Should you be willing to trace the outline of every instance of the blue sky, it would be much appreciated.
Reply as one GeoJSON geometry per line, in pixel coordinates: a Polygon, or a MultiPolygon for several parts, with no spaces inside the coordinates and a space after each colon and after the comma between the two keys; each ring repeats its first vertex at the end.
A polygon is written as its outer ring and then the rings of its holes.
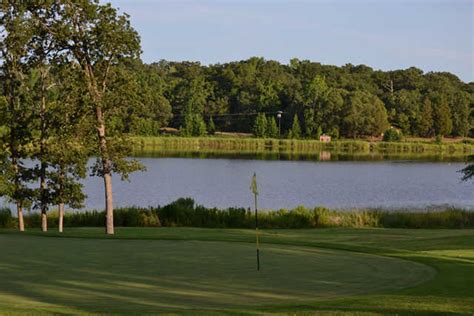
{"type": "Polygon", "coordinates": [[[225,62],[245,59],[252,56],[260,56],[286,63],[293,57],[318,61],[325,64],[342,65],[347,63],[368,65],[376,69],[389,70],[415,66],[425,71],[450,71],[465,81],[474,81],[473,58],[474,16],[474,0],[285,0],[111,0],[112,5],[131,15],[132,24],[141,35],[144,62],[151,62],[163,59],[179,61],[184,60],[199,61],[204,64],[225,62]]]}

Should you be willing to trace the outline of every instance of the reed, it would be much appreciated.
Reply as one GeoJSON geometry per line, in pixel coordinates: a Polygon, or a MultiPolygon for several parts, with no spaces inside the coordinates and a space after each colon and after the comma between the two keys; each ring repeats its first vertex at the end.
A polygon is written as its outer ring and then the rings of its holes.
{"type": "MultiPolygon", "coordinates": [[[[413,211],[405,209],[398,210],[376,209],[332,210],[323,207],[309,208],[299,206],[290,210],[284,209],[263,211],[259,213],[260,228],[290,228],[294,229],[305,228],[346,227],[355,228],[372,227],[395,228],[430,228],[435,229],[442,228],[451,229],[474,228],[474,211],[455,208],[447,208],[443,210],[419,210],[413,211]]],[[[128,207],[115,209],[114,225],[124,227],[158,227],[162,226],[171,227],[236,228],[254,228],[254,218],[253,211],[243,208],[229,208],[225,209],[209,208],[196,204],[192,198],[181,198],[165,206],[143,208],[139,207],[128,207]]],[[[67,212],[64,219],[64,227],[99,227],[105,225],[105,215],[103,211],[88,211],[84,212],[67,212]]],[[[0,209],[0,227],[13,228],[16,224],[16,218],[12,217],[9,209],[0,209]]],[[[25,223],[27,228],[40,227],[41,219],[38,213],[31,213],[25,216],[25,223]]],[[[58,227],[58,212],[49,212],[48,217],[48,223],[51,228],[58,227]]]]}
{"type": "Polygon", "coordinates": [[[339,140],[328,143],[320,142],[316,140],[273,139],[251,138],[207,137],[182,137],[171,136],[167,137],[131,137],[134,155],[158,155],[162,153],[178,154],[191,153],[234,155],[267,154],[311,154],[315,155],[324,152],[328,152],[335,156],[344,156],[366,157],[374,156],[386,158],[436,157],[440,159],[452,157],[464,158],[474,153],[474,144],[469,141],[445,143],[438,144],[433,142],[422,141],[402,142],[372,142],[360,140],[339,140]]]}

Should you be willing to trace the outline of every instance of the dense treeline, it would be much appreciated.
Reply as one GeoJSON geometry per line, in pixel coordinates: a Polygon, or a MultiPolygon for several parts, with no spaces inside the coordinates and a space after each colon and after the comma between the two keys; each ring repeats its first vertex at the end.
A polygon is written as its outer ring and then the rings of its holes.
{"type": "Polygon", "coordinates": [[[368,66],[347,64],[341,67],[294,59],[287,65],[254,57],[243,61],[205,66],[195,62],[176,62],[162,61],[148,65],[137,62],[128,64],[126,68],[132,73],[140,87],[140,108],[136,104],[130,105],[126,116],[119,120],[126,132],[142,135],[158,135],[158,129],[167,125],[180,129],[183,135],[202,135],[216,131],[253,132],[258,136],[274,136],[278,132],[275,120],[277,111],[283,111],[281,123],[282,135],[314,137],[324,133],[337,137],[380,136],[390,125],[400,129],[404,134],[424,137],[441,136],[467,136],[473,131],[474,83],[464,83],[454,75],[446,72],[432,72],[424,74],[422,70],[413,67],[405,70],[385,71],[374,70],[368,66]],[[266,113],[267,122],[263,123],[256,113],[266,113]]]}
{"type": "MultiPolygon", "coordinates": [[[[374,227],[397,228],[474,228],[474,212],[460,209],[450,209],[426,212],[427,211],[387,210],[372,209],[343,211],[339,210],[332,210],[322,207],[312,209],[300,206],[291,210],[283,209],[272,211],[259,212],[259,227],[264,228],[309,228],[332,227],[374,227]]],[[[225,209],[209,208],[195,204],[191,198],[182,198],[164,206],[142,208],[136,207],[120,208],[116,210],[115,225],[125,227],[172,227],[176,226],[216,228],[255,228],[255,215],[250,209],[240,208],[229,208],[225,209]]],[[[85,212],[68,213],[65,217],[65,227],[94,227],[103,226],[105,221],[104,212],[89,211],[85,212]]],[[[9,210],[0,210],[0,227],[14,227],[15,221],[9,210]]],[[[25,219],[27,227],[37,227],[41,220],[39,214],[29,214],[25,219]]],[[[58,217],[53,215],[48,218],[50,226],[54,227],[58,225],[58,217]]]]}

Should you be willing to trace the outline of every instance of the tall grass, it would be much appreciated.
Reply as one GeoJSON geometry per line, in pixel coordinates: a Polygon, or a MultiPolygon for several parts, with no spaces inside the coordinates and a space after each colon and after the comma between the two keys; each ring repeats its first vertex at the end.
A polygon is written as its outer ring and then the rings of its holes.
{"type": "Polygon", "coordinates": [[[419,141],[411,142],[371,142],[359,140],[341,140],[325,143],[314,140],[272,139],[250,138],[204,137],[172,137],[132,137],[135,153],[141,154],[165,152],[195,152],[213,154],[243,154],[274,153],[297,154],[314,154],[326,151],[336,155],[379,155],[391,157],[421,157],[425,156],[452,157],[463,157],[474,153],[474,145],[469,142],[445,143],[439,144],[419,141]]]}
{"type": "MultiPolygon", "coordinates": [[[[259,227],[264,228],[295,228],[350,227],[357,228],[368,227],[401,228],[474,228],[474,211],[453,208],[437,211],[418,211],[374,209],[332,210],[321,207],[310,209],[300,206],[290,210],[284,209],[259,212],[259,227]]],[[[229,208],[225,209],[209,208],[195,204],[192,198],[181,198],[165,206],[143,208],[135,207],[119,208],[115,210],[114,222],[116,226],[131,227],[157,227],[164,226],[171,227],[178,226],[216,228],[253,228],[255,224],[254,214],[250,209],[240,208],[229,208]]],[[[99,227],[105,225],[105,212],[89,211],[87,212],[67,212],[64,219],[64,227],[99,227]]],[[[16,218],[12,217],[8,209],[0,209],[0,227],[13,228],[16,224],[16,218]]],[[[42,221],[38,213],[32,213],[25,216],[25,224],[27,228],[40,227],[42,221]]],[[[58,217],[56,212],[52,212],[47,215],[49,227],[58,227],[58,217]]]]}

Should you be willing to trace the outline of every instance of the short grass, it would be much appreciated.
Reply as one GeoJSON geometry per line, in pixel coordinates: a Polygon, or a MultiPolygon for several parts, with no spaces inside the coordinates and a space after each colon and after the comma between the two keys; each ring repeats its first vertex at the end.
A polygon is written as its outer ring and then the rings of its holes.
{"type": "Polygon", "coordinates": [[[380,314],[453,315],[472,315],[474,309],[474,230],[345,229],[279,230],[263,230],[261,238],[262,271],[255,271],[254,231],[250,230],[230,229],[164,228],[117,228],[115,237],[105,237],[101,228],[70,228],[60,239],[58,233],[33,231],[21,234],[11,230],[0,230],[0,314],[149,314],[158,313],[181,314],[256,314],[277,313],[281,314],[366,315],[380,314]]]}

